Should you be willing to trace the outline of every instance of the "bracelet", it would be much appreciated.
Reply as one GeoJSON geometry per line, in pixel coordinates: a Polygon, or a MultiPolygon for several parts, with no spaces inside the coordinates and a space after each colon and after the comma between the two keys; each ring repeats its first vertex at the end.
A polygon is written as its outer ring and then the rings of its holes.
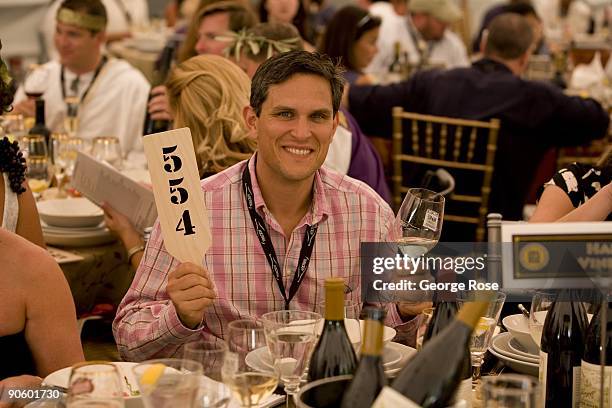
{"type": "Polygon", "coordinates": [[[131,248],[127,251],[128,263],[132,262],[131,261],[131,258],[137,253],[145,250],[144,245],[140,244],[140,245],[131,248]]]}

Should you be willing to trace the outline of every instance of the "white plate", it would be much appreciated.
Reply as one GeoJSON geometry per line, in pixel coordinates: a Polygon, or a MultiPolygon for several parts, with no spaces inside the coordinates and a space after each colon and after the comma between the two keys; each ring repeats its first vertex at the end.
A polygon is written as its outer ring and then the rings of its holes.
{"type": "Polygon", "coordinates": [[[43,230],[44,239],[46,244],[50,245],[72,247],[95,246],[113,242],[117,239],[112,235],[108,229],[104,228],[103,230],[79,234],[71,234],[59,233],[43,230]]]}
{"type": "Polygon", "coordinates": [[[534,376],[538,378],[539,370],[539,364],[531,363],[512,358],[504,355],[500,353],[491,347],[489,347],[489,351],[512,369],[517,372],[534,376]]]}
{"type": "Polygon", "coordinates": [[[509,350],[518,355],[521,356],[534,359],[533,358],[537,359],[539,358],[538,354],[529,353],[515,338],[510,338],[508,342],[508,346],[509,350]]]}
{"type": "MultiPolygon", "coordinates": [[[[44,378],[43,383],[45,385],[50,385],[63,387],[67,388],[71,371],[71,367],[66,367],[50,374],[44,378]]],[[[139,391],[138,383],[132,371],[132,367],[138,363],[130,362],[114,362],[113,364],[117,367],[122,378],[125,376],[129,382],[134,391],[139,391]]],[[[126,404],[126,408],[142,408],[143,406],[140,396],[132,396],[124,398],[126,404]]],[[[124,380],[123,385],[123,390],[125,394],[129,395],[129,389],[124,380]]]]}
{"type": "Polygon", "coordinates": [[[45,200],[37,203],[38,211],[41,219],[50,226],[63,227],[92,227],[97,226],[103,221],[104,215],[102,210],[88,199],[80,198],[45,200]]]}
{"type": "Polygon", "coordinates": [[[393,349],[397,351],[401,354],[401,359],[396,363],[391,365],[391,367],[385,367],[384,370],[385,374],[389,377],[393,377],[399,373],[404,367],[407,363],[416,353],[416,349],[399,343],[391,342],[385,347],[393,349]]]}
{"type": "Polygon", "coordinates": [[[538,346],[534,341],[530,333],[528,319],[522,314],[513,314],[505,317],[502,321],[503,324],[511,334],[527,351],[527,352],[532,354],[538,352],[538,346]]]}
{"type": "Polygon", "coordinates": [[[513,351],[512,350],[509,345],[510,340],[514,340],[511,334],[506,332],[507,333],[500,333],[499,335],[492,339],[491,345],[493,349],[500,353],[508,357],[527,362],[538,364],[539,362],[539,356],[535,355],[525,354],[527,353],[518,354],[513,351]]]}

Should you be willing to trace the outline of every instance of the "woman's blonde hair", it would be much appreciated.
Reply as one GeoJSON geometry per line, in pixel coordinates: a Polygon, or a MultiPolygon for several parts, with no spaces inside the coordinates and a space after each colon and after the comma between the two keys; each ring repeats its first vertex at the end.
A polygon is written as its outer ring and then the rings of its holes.
{"type": "Polygon", "coordinates": [[[248,129],[243,117],[243,108],[249,104],[250,92],[250,81],[247,75],[237,66],[225,58],[213,55],[200,55],[192,58],[178,65],[172,70],[166,83],[170,106],[175,116],[175,128],[190,127],[200,176],[218,172],[250,157],[257,147],[256,139],[248,137],[248,129]]]}

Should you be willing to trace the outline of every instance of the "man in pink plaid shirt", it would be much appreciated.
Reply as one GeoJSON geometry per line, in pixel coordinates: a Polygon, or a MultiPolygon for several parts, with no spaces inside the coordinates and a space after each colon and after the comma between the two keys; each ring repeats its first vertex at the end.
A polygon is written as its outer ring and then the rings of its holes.
{"type": "MultiPolygon", "coordinates": [[[[158,357],[181,356],[183,344],[191,341],[224,338],[228,323],[238,318],[255,318],[267,312],[287,308],[315,311],[324,294],[324,279],[333,276],[345,278],[348,300],[360,303],[360,242],[394,241],[394,214],[385,201],[364,183],[322,168],[333,135],[338,124],[338,110],[343,90],[341,72],[327,57],[302,51],[295,51],[276,56],[263,63],[253,78],[250,106],[244,108],[245,121],[258,141],[259,151],[250,159],[202,181],[201,185],[209,214],[213,243],[200,264],[180,263],[165,250],[160,225],[156,224],[133,282],[120,307],[112,327],[123,359],[136,361],[158,357]]],[[[391,303],[388,308],[387,324],[396,327],[399,341],[410,341],[414,338],[416,318],[403,324],[399,309],[409,315],[419,311],[402,309],[391,303]]]]}

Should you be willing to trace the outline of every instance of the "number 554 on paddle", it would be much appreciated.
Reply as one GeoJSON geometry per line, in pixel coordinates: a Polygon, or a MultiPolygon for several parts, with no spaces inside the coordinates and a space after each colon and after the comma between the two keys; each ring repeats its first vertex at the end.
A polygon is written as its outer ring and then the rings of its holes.
{"type": "Polygon", "coordinates": [[[209,222],[202,192],[190,130],[186,128],[183,128],[145,136],[143,142],[150,172],[158,215],[164,239],[164,244],[169,253],[182,262],[189,261],[202,266],[202,260],[210,245],[211,237],[209,222]]]}

